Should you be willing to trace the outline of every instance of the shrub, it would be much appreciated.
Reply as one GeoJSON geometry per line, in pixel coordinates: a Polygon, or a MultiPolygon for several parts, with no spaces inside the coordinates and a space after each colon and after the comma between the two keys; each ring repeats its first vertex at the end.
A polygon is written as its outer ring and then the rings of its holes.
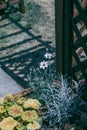
{"type": "Polygon", "coordinates": [[[30,99],[26,97],[20,97],[19,94],[17,98],[17,96],[10,95],[12,94],[7,94],[5,98],[0,98],[0,130],[29,130],[30,126],[31,127],[33,128],[30,130],[36,130],[40,128],[41,127],[41,123],[39,122],[43,122],[40,120],[42,120],[40,116],[39,115],[38,111],[40,110],[41,106],[40,102],[37,99],[30,99]],[[27,108],[26,103],[28,103],[28,107],[27,108]],[[31,100],[32,100],[33,104],[32,106],[31,100]]]}

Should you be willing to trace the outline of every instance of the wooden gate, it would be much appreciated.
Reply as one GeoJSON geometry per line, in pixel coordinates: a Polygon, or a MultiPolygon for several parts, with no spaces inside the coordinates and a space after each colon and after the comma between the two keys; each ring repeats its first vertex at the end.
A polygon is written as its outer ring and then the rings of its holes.
{"type": "Polygon", "coordinates": [[[80,81],[84,79],[86,82],[87,80],[87,29],[86,31],[87,25],[87,0],[72,0],[74,1],[66,0],[55,0],[55,6],[56,4],[55,8],[56,18],[56,60],[57,72],[61,72],[65,74],[71,74],[71,76],[75,79],[80,81]]]}

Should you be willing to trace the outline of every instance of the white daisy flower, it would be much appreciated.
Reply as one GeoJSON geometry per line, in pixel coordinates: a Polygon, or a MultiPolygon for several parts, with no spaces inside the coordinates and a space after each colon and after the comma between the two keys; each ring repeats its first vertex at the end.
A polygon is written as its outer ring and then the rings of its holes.
{"type": "Polygon", "coordinates": [[[40,68],[44,69],[48,67],[48,62],[43,60],[40,64],[40,68]]]}
{"type": "Polygon", "coordinates": [[[52,54],[47,52],[44,56],[46,57],[44,58],[51,59],[52,58],[52,54]]]}

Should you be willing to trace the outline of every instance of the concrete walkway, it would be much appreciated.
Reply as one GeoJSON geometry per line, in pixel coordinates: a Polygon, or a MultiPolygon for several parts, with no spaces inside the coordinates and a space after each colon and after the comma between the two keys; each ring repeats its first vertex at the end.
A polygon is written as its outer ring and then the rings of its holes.
{"type": "Polygon", "coordinates": [[[15,81],[6,73],[0,68],[0,97],[3,97],[8,93],[14,94],[23,90],[23,88],[18,84],[17,83],[16,81],[15,81]]]}

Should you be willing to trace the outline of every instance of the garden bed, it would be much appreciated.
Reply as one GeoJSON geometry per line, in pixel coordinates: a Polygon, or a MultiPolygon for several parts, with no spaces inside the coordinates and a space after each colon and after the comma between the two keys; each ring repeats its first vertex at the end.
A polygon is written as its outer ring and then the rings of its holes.
{"type": "MultiPolygon", "coordinates": [[[[28,82],[33,85],[31,87],[13,95],[11,94],[7,94],[4,98],[0,98],[0,115],[1,113],[0,120],[0,126],[1,130],[7,130],[8,127],[9,129],[10,130],[86,130],[87,126],[87,117],[86,112],[87,110],[86,105],[87,103],[83,102],[80,97],[80,100],[79,97],[80,95],[76,92],[75,94],[74,91],[78,91],[79,92],[78,84],[74,81],[73,80],[74,90],[73,92],[72,85],[73,84],[68,84],[67,80],[63,75],[59,75],[60,80],[54,81],[55,78],[49,77],[48,76],[47,72],[46,75],[43,75],[43,78],[41,75],[37,75],[39,76],[38,78],[36,73],[36,75],[33,80],[33,81],[28,82]],[[52,80],[47,80],[50,78],[52,80]],[[5,127],[4,123],[5,125],[6,123],[6,129],[5,127]],[[61,83],[61,79],[62,77],[62,81],[61,83]],[[40,80],[44,79],[43,81],[42,81],[40,80]],[[38,81],[39,79],[39,82],[36,81],[38,81]],[[76,88],[77,90],[74,89],[76,88]],[[10,121],[10,126],[9,124],[10,121]],[[76,87],[75,85],[76,83],[76,87]],[[61,101],[62,99],[62,103],[61,101]]],[[[32,76],[28,78],[33,78],[32,76]]]]}

